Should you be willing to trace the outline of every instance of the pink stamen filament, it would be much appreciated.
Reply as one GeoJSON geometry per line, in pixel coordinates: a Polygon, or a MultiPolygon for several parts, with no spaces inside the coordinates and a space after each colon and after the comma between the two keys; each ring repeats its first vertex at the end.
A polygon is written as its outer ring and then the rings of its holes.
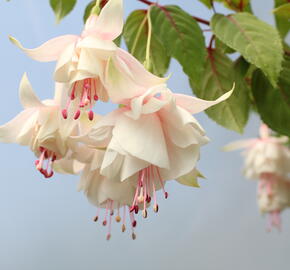
{"type": "Polygon", "coordinates": [[[98,101],[98,99],[96,83],[97,78],[87,78],[82,81],[78,81],[73,84],[73,86],[70,97],[67,102],[66,106],[65,107],[62,111],[62,115],[64,119],[68,119],[68,111],[72,101],[73,101],[77,96],[79,100],[78,109],[75,111],[73,119],[76,120],[80,117],[81,113],[81,109],[88,105],[89,105],[88,117],[91,122],[94,118],[94,114],[92,110],[92,109],[94,102],[98,101]],[[79,84],[82,83],[82,88],[80,92],[81,93],[76,93],[77,85],[79,84]],[[93,99],[92,97],[93,94],[93,99]]]}

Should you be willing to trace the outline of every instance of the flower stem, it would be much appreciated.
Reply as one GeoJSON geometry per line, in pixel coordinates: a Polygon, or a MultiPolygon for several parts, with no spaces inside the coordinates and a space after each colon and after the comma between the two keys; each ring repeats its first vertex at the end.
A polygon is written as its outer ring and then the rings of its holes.
{"type": "Polygon", "coordinates": [[[149,70],[150,70],[150,50],[151,46],[152,30],[152,25],[150,13],[151,10],[149,6],[149,8],[147,13],[148,27],[148,36],[146,48],[146,53],[145,62],[144,64],[146,69],[149,70]]]}

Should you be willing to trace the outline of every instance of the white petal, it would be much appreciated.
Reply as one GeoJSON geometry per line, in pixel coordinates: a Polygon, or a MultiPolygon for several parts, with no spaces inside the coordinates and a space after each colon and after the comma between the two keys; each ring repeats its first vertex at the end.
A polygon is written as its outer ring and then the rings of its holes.
{"type": "Polygon", "coordinates": [[[133,120],[125,116],[124,117],[120,117],[113,131],[113,135],[123,149],[131,155],[140,159],[148,162],[162,168],[169,168],[169,163],[166,143],[164,133],[163,135],[162,125],[158,116],[154,114],[148,115],[143,115],[137,120],[133,120]]]}
{"type": "Polygon", "coordinates": [[[109,1],[101,11],[101,12],[94,26],[92,24],[90,27],[90,31],[95,31],[102,39],[107,40],[113,40],[119,36],[122,32],[123,28],[123,1],[121,0],[109,0],[109,1]]]}
{"type": "Polygon", "coordinates": [[[22,78],[20,83],[19,92],[19,97],[23,107],[26,108],[39,107],[44,106],[35,94],[29,81],[27,77],[26,73],[25,73],[22,78]]]}
{"type": "Polygon", "coordinates": [[[223,151],[232,151],[244,148],[247,148],[252,146],[258,141],[255,139],[249,139],[245,140],[241,140],[233,142],[227,145],[222,148],[223,151]]]}
{"type": "Polygon", "coordinates": [[[75,42],[79,37],[74,35],[63,35],[65,36],[60,36],[52,39],[46,42],[39,47],[34,49],[27,49],[23,47],[19,41],[12,37],[10,35],[9,40],[23,51],[30,57],[35,60],[39,61],[44,62],[54,61],[58,59],[60,55],[66,47],[70,44],[75,42]]]}
{"type": "Polygon", "coordinates": [[[26,124],[29,119],[35,112],[36,111],[32,109],[28,109],[23,111],[19,114],[13,119],[9,122],[4,125],[0,126],[0,142],[9,143],[15,143],[17,142],[17,138],[23,128],[26,128],[26,124]]]}
{"type": "Polygon", "coordinates": [[[59,173],[64,174],[79,174],[83,169],[85,165],[84,164],[72,159],[67,159],[63,158],[65,159],[56,160],[53,164],[53,170],[54,170],[59,173]]]}
{"type": "Polygon", "coordinates": [[[170,180],[179,178],[179,177],[187,174],[194,169],[199,158],[200,146],[198,145],[192,145],[188,147],[184,148],[181,148],[177,146],[169,141],[167,143],[168,150],[168,154],[170,158],[170,168],[168,169],[159,169],[160,171],[161,176],[163,180],[170,180]]]}
{"type": "Polygon", "coordinates": [[[234,86],[233,89],[223,95],[217,99],[213,101],[209,101],[181,94],[174,94],[174,95],[176,99],[176,104],[181,107],[193,114],[196,114],[205,110],[212,106],[213,106],[229,98],[233,92],[234,86]]]}
{"type": "Polygon", "coordinates": [[[132,79],[133,79],[136,84],[141,86],[147,89],[160,84],[164,84],[167,80],[167,78],[163,78],[156,76],[145,69],[145,68],[136,58],[126,51],[122,49],[118,48],[116,52],[117,56],[117,58],[113,61],[116,61],[116,66],[118,66],[123,73],[127,73],[130,77],[132,79]]]}
{"type": "Polygon", "coordinates": [[[75,69],[76,67],[76,63],[74,63],[73,64],[72,59],[75,53],[75,43],[71,43],[62,51],[58,59],[58,61],[55,70],[54,77],[55,81],[60,82],[66,83],[70,81],[71,74],[73,66],[75,69]],[[75,68],[74,66],[75,64],[75,68]]]}

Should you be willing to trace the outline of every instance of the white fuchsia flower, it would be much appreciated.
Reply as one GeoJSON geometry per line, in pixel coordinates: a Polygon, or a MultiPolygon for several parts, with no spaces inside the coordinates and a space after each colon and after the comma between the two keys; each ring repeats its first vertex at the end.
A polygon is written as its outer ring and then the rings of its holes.
{"type": "Polygon", "coordinates": [[[82,157],[81,161],[86,164],[82,173],[80,182],[78,188],[79,191],[83,191],[90,202],[98,208],[96,217],[93,219],[96,223],[99,218],[101,209],[105,209],[105,213],[102,222],[103,227],[108,225],[107,241],[111,238],[111,229],[113,217],[116,213],[115,220],[118,223],[122,221],[122,232],[125,232],[126,228],[126,219],[129,219],[132,232],[132,238],[135,239],[136,235],[133,229],[138,225],[133,212],[130,212],[130,205],[134,196],[135,190],[133,179],[123,182],[121,182],[112,178],[108,178],[100,174],[100,169],[103,159],[105,151],[103,150],[95,150],[85,147],[83,147],[76,153],[78,157],[82,157]]]}
{"type": "Polygon", "coordinates": [[[53,177],[53,164],[56,160],[60,160],[66,155],[69,148],[68,145],[68,138],[75,128],[76,122],[72,121],[64,121],[61,116],[60,102],[63,91],[61,84],[57,84],[56,87],[55,96],[53,100],[40,101],[34,93],[25,73],[21,81],[19,92],[21,102],[24,108],[22,112],[12,120],[4,125],[0,126],[0,142],[9,143],[17,143],[21,145],[29,146],[34,153],[39,158],[36,162],[36,167],[46,178],[53,177]]]}
{"type": "Polygon", "coordinates": [[[257,196],[259,209],[262,214],[268,214],[269,216],[268,226],[267,227],[268,231],[271,231],[272,228],[275,227],[281,231],[281,218],[280,216],[282,211],[286,208],[290,206],[290,185],[289,180],[287,180],[272,174],[270,174],[267,180],[259,181],[258,185],[258,189],[257,196]]]}
{"type": "Polygon", "coordinates": [[[122,107],[103,117],[92,129],[87,135],[82,136],[78,139],[91,147],[106,149],[100,168],[100,174],[108,179],[113,179],[120,182],[133,181],[135,187],[134,196],[131,206],[131,212],[138,213],[140,203],[141,204],[143,217],[147,217],[147,206],[152,200],[154,212],[159,211],[156,197],[156,190],[162,189],[166,199],[168,195],[164,187],[165,181],[175,179],[183,184],[197,186],[196,179],[198,174],[195,169],[199,156],[200,147],[209,141],[204,131],[192,114],[198,113],[226,99],[231,95],[231,91],[214,101],[207,101],[184,95],[174,94],[164,85],[159,85],[149,89],[146,93],[127,102],[122,107]]]}
{"type": "Polygon", "coordinates": [[[244,148],[246,149],[243,153],[245,160],[245,166],[244,170],[245,176],[249,179],[260,179],[269,173],[286,177],[290,170],[290,153],[289,148],[284,144],[288,141],[288,137],[277,137],[271,136],[269,128],[263,123],[260,128],[260,138],[250,139],[238,141],[231,143],[224,147],[224,151],[231,151],[244,148]]]}
{"type": "Polygon", "coordinates": [[[66,107],[63,111],[63,117],[67,119],[67,111],[72,101],[77,99],[78,107],[73,118],[77,119],[80,115],[83,108],[89,110],[88,115],[89,119],[93,119],[92,107],[97,100],[108,101],[109,97],[114,103],[122,103],[123,99],[128,99],[134,97],[143,93],[150,87],[163,82],[167,79],[157,77],[149,72],[131,55],[125,51],[117,47],[113,41],[121,34],[123,27],[123,13],[122,0],[110,0],[101,11],[99,15],[91,14],[87,21],[84,30],[80,36],[74,35],[65,35],[50,40],[35,49],[26,49],[15,39],[10,37],[11,41],[33,59],[44,62],[53,61],[57,61],[54,77],[57,82],[68,83],[69,87],[66,107]]]}

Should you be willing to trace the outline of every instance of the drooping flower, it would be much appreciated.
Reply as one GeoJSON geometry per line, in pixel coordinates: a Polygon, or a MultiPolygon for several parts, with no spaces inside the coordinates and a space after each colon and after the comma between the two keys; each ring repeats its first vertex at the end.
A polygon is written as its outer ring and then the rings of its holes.
{"type": "Polygon", "coordinates": [[[284,144],[288,141],[288,137],[276,137],[272,136],[268,127],[263,123],[260,128],[260,138],[244,140],[231,143],[224,147],[225,152],[244,148],[246,149],[243,153],[245,160],[245,166],[244,170],[245,176],[249,179],[258,180],[258,193],[257,197],[258,201],[258,205],[261,213],[269,213],[269,218],[268,231],[273,227],[281,228],[281,221],[280,214],[283,209],[290,206],[290,185],[288,175],[290,171],[289,165],[290,161],[290,153],[289,148],[284,144]]]}
{"type": "Polygon", "coordinates": [[[92,107],[97,100],[108,101],[109,97],[114,103],[121,103],[124,99],[128,99],[141,94],[148,88],[154,85],[164,82],[165,79],[157,77],[150,73],[131,55],[125,51],[117,47],[113,41],[121,34],[123,26],[123,15],[122,0],[110,0],[101,11],[99,15],[92,14],[88,19],[81,35],[66,35],[55,38],[48,41],[36,49],[26,49],[15,39],[10,37],[11,41],[24,51],[27,55],[36,60],[45,62],[52,61],[57,61],[54,77],[57,82],[68,83],[68,92],[67,103],[63,112],[63,117],[67,118],[67,111],[72,101],[77,99],[78,107],[75,112],[75,120],[79,117],[82,109],[89,110],[88,115],[89,119],[93,119],[92,107]]]}
{"type": "Polygon", "coordinates": [[[20,100],[24,108],[22,112],[11,121],[0,127],[0,142],[9,143],[17,143],[21,145],[29,146],[38,158],[38,159],[35,163],[37,169],[47,178],[53,177],[53,163],[57,160],[62,159],[67,153],[69,148],[67,139],[71,134],[75,128],[76,122],[70,121],[63,121],[60,108],[61,97],[63,93],[62,84],[56,84],[55,96],[53,100],[48,100],[40,101],[34,93],[32,88],[25,73],[21,81],[19,90],[20,100]]]}
{"type": "Polygon", "coordinates": [[[284,144],[288,141],[288,137],[275,137],[271,135],[268,127],[263,123],[260,128],[260,137],[258,138],[238,141],[231,143],[224,147],[224,151],[231,151],[245,148],[246,150],[242,153],[245,157],[245,166],[244,170],[245,176],[249,179],[259,179],[263,178],[267,174],[272,174],[279,175],[285,178],[290,171],[289,163],[290,161],[290,153],[289,148],[284,144]]]}
{"type": "Polygon", "coordinates": [[[269,174],[267,180],[263,180],[259,181],[258,185],[258,189],[257,196],[259,209],[262,214],[269,214],[268,226],[267,227],[268,231],[271,231],[272,228],[275,227],[281,231],[281,218],[280,216],[282,211],[286,208],[290,206],[290,185],[289,180],[286,180],[274,174],[269,174]],[[271,183],[271,186],[268,184],[271,183]]]}
{"type": "Polygon", "coordinates": [[[88,134],[77,138],[94,149],[106,148],[98,173],[108,179],[112,179],[120,184],[129,181],[134,184],[134,194],[130,211],[137,214],[141,204],[142,214],[146,219],[148,204],[152,203],[154,211],[158,212],[156,191],[162,188],[165,198],[169,196],[165,189],[165,181],[175,179],[183,184],[197,186],[196,179],[198,175],[196,164],[199,158],[200,147],[209,141],[204,131],[192,114],[198,113],[226,99],[231,95],[231,91],[214,101],[207,101],[184,95],[174,94],[164,85],[159,85],[149,89],[142,95],[124,103],[122,107],[103,117],[92,129],[88,134]]]}

